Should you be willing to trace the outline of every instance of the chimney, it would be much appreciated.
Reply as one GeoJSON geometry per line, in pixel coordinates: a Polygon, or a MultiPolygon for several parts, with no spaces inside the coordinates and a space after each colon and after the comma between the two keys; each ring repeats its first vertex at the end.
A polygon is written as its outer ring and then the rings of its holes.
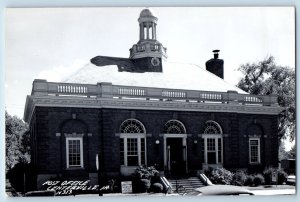
{"type": "Polygon", "coordinates": [[[218,59],[219,53],[220,50],[213,50],[214,55],[214,59],[218,59]]]}
{"type": "Polygon", "coordinates": [[[219,59],[219,51],[221,50],[215,50],[211,51],[214,53],[214,58],[211,59],[206,62],[206,70],[210,72],[223,79],[224,79],[224,61],[221,59],[219,59]]]}

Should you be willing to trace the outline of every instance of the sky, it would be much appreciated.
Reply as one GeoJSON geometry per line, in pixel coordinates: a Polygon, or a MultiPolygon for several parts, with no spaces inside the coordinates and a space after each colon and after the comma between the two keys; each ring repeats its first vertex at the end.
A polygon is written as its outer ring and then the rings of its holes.
{"type": "MultiPolygon", "coordinates": [[[[5,107],[9,114],[23,118],[26,96],[31,93],[33,79],[43,79],[58,82],[63,80],[88,63],[90,59],[98,55],[129,58],[129,49],[139,40],[139,25],[137,20],[142,7],[120,8],[12,8],[6,10],[5,23],[5,107]]],[[[237,69],[241,64],[257,62],[271,55],[275,57],[275,62],[279,65],[295,68],[295,19],[293,7],[188,7],[176,7],[172,8],[160,7],[150,8],[158,19],[157,32],[157,38],[167,49],[168,61],[196,64],[205,68],[205,62],[213,57],[212,49],[220,49],[219,57],[224,60],[224,77],[227,82],[236,85],[241,75],[237,69]]]]}

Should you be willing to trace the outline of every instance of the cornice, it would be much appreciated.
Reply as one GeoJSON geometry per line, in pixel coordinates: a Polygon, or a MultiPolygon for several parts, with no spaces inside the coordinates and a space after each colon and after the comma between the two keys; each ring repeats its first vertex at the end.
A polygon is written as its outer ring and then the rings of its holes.
{"type": "Polygon", "coordinates": [[[244,105],[231,103],[229,104],[201,102],[168,101],[148,100],[135,99],[101,98],[88,98],[84,97],[62,96],[28,96],[27,98],[25,111],[24,114],[24,120],[29,123],[36,106],[49,107],[60,107],[83,108],[101,108],[124,109],[138,109],[147,110],[182,111],[205,112],[226,112],[231,113],[254,114],[277,115],[284,109],[282,107],[276,106],[248,105],[244,105]]]}

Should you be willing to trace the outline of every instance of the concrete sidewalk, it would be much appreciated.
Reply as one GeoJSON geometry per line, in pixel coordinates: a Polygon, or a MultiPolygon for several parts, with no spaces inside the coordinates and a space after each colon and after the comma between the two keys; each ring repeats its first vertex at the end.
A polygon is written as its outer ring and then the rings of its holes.
{"type": "Polygon", "coordinates": [[[253,187],[245,186],[243,187],[249,190],[279,190],[292,189],[290,190],[294,189],[295,191],[296,187],[292,185],[260,185],[262,186],[253,187]]]}
{"type": "MultiPolygon", "coordinates": [[[[261,185],[263,186],[251,187],[249,187],[245,186],[243,187],[254,193],[254,195],[292,195],[296,193],[296,188],[295,186],[287,185],[269,185],[265,186],[261,185]]],[[[124,194],[118,193],[116,194],[105,194],[102,196],[139,196],[143,197],[154,196],[183,196],[176,193],[169,194],[157,193],[150,193],[130,194],[124,194]]],[[[188,192],[186,196],[189,196],[188,192]]]]}
{"type": "Polygon", "coordinates": [[[266,186],[250,187],[244,187],[246,188],[254,193],[254,195],[291,195],[296,194],[296,187],[291,185],[270,185],[266,186]]]}
{"type": "Polygon", "coordinates": [[[253,194],[256,195],[293,195],[297,192],[296,191],[295,189],[273,189],[269,190],[252,190],[253,194]]]}

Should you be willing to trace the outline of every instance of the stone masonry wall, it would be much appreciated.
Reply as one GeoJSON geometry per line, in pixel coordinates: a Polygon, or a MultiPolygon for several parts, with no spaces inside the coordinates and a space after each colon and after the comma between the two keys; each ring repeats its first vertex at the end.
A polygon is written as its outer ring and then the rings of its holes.
{"type": "Polygon", "coordinates": [[[258,125],[262,128],[263,134],[260,138],[261,142],[261,164],[253,166],[264,167],[270,165],[277,166],[278,157],[277,116],[248,114],[226,113],[191,112],[161,111],[105,109],[37,107],[35,112],[36,116],[37,160],[37,167],[38,173],[47,174],[61,174],[67,177],[77,176],[79,178],[88,176],[88,173],[96,173],[96,154],[101,154],[100,171],[108,175],[118,175],[120,171],[120,139],[118,135],[121,123],[127,119],[132,118],[136,119],[142,122],[146,128],[147,138],[147,162],[149,166],[154,164],[158,165],[159,169],[163,170],[164,161],[163,150],[163,129],[166,122],[172,119],[176,119],[180,121],[185,125],[187,132],[187,153],[188,167],[189,171],[202,169],[202,163],[204,162],[201,145],[202,140],[199,136],[204,130],[205,122],[212,119],[221,125],[223,132],[223,157],[224,167],[229,169],[234,168],[248,168],[249,166],[249,134],[247,134],[247,129],[252,123],[258,125]],[[66,169],[65,133],[69,133],[76,132],[76,127],[81,127],[84,134],[83,140],[84,154],[84,169],[74,171],[66,169]],[[156,139],[160,141],[159,145],[155,144],[156,139]],[[76,117],[74,120],[74,113],[76,117]]]}

